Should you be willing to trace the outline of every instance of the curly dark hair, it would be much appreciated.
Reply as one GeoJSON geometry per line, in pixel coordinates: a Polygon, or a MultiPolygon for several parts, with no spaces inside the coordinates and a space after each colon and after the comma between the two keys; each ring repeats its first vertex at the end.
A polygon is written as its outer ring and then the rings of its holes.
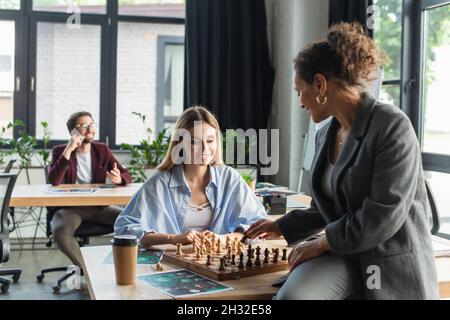
{"type": "Polygon", "coordinates": [[[337,84],[346,87],[364,87],[366,83],[374,80],[373,75],[380,68],[381,64],[384,59],[384,55],[375,43],[375,41],[366,34],[362,25],[358,23],[355,22],[351,23],[339,23],[331,26],[324,38],[316,42],[310,44],[300,52],[294,60],[294,66],[297,76],[311,85],[314,81],[314,76],[318,73],[323,74],[326,78],[335,80],[337,84]]]}
{"type": "Polygon", "coordinates": [[[77,112],[71,115],[68,120],[67,123],[67,127],[69,132],[70,132],[74,129],[77,124],[77,120],[82,117],[87,116],[89,116],[92,120],[93,118],[90,112],[84,111],[80,111],[82,112],[77,112]]]}

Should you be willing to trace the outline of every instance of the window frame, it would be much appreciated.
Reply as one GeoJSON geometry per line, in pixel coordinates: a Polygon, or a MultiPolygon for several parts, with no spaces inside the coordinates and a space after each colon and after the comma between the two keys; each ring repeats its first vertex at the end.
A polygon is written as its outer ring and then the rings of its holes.
{"type": "MultiPolygon", "coordinates": [[[[404,110],[409,117],[421,145],[424,126],[423,121],[423,96],[422,92],[423,86],[423,67],[425,55],[424,47],[424,29],[425,31],[424,20],[425,10],[435,7],[450,5],[450,0],[404,0],[403,9],[403,19],[402,36],[403,40],[402,51],[402,98],[405,107],[404,110]]],[[[424,170],[445,173],[450,173],[450,155],[437,154],[426,152],[422,152],[422,161],[424,170]]],[[[438,232],[438,236],[450,239],[450,235],[438,232]]]]}
{"type": "MultiPolygon", "coordinates": [[[[120,146],[116,144],[116,115],[117,73],[117,54],[118,26],[119,22],[174,24],[185,25],[185,18],[141,16],[119,15],[118,0],[108,0],[106,4],[106,13],[81,13],[81,24],[100,25],[102,29],[101,33],[100,98],[100,130],[98,134],[98,141],[104,142],[115,151],[120,150],[120,146]]],[[[71,14],[63,12],[34,11],[32,1],[22,0],[20,10],[0,10],[0,20],[16,20],[16,44],[15,77],[19,77],[21,82],[20,92],[14,91],[14,119],[20,119],[24,121],[25,125],[24,131],[31,135],[36,136],[36,90],[31,90],[30,82],[32,78],[36,79],[36,44],[37,23],[41,22],[56,23],[65,23],[71,14]]],[[[68,142],[66,140],[51,140],[49,147],[68,142]]],[[[43,140],[38,140],[37,148],[43,148],[43,140]]],[[[13,135],[17,139],[19,129],[15,128],[13,135]]]]}
{"type": "Polygon", "coordinates": [[[179,118],[175,116],[168,116],[164,115],[164,100],[166,93],[164,84],[164,80],[165,54],[165,46],[169,44],[176,45],[185,45],[185,41],[183,37],[173,36],[158,36],[157,61],[159,61],[157,73],[157,102],[156,106],[157,116],[157,130],[158,132],[164,129],[166,122],[174,123],[179,118]]]}

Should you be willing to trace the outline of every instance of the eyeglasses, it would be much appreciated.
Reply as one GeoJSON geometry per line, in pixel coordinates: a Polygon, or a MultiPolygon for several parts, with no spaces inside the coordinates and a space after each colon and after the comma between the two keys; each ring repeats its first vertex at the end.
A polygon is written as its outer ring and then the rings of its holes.
{"type": "Polygon", "coordinates": [[[88,129],[93,130],[96,128],[96,124],[94,123],[90,123],[92,124],[79,124],[74,127],[76,128],[83,132],[87,131],[88,129]]]}

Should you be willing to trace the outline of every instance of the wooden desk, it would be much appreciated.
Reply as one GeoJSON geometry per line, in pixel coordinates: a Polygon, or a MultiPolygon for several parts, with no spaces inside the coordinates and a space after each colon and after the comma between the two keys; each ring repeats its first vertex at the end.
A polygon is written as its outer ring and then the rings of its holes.
{"type": "MultiPolygon", "coordinates": [[[[110,264],[103,264],[104,260],[112,250],[111,246],[99,246],[97,247],[85,247],[81,248],[82,254],[86,267],[86,271],[85,275],[88,287],[90,298],[94,300],[150,300],[173,299],[173,298],[158,291],[147,284],[138,281],[136,285],[128,286],[120,286],[116,285],[115,280],[114,265],[110,264]]],[[[241,278],[240,280],[222,281],[227,285],[231,286],[234,290],[219,293],[196,296],[191,298],[200,300],[204,299],[257,300],[264,300],[271,299],[276,293],[278,289],[271,286],[273,282],[286,273],[286,271],[281,271],[273,273],[241,278]]],[[[441,298],[450,298],[450,258],[446,257],[437,259],[437,268],[441,298]]],[[[137,270],[138,275],[156,272],[149,266],[138,265],[137,270]]],[[[270,245],[276,247],[284,247],[287,243],[283,240],[270,240],[270,245]]],[[[182,268],[163,262],[164,271],[168,271],[182,268]]],[[[160,246],[162,248],[170,248],[168,247],[160,246]]],[[[169,247],[173,250],[174,246],[169,247]]]]}
{"type": "MultiPolygon", "coordinates": [[[[52,194],[47,192],[51,185],[19,185],[15,186],[10,202],[10,207],[29,207],[76,206],[97,206],[120,205],[127,205],[131,198],[138,190],[141,184],[132,184],[126,187],[120,187],[113,189],[100,189],[93,193],[89,194],[52,194]]],[[[76,188],[94,188],[100,185],[76,185],[76,188]]],[[[73,185],[62,185],[57,188],[75,187],[73,185]]]]}
{"type": "MultiPolygon", "coordinates": [[[[87,247],[81,248],[82,254],[86,268],[85,275],[91,300],[150,300],[173,299],[173,298],[153,288],[147,284],[138,281],[136,285],[128,286],[118,286],[115,281],[114,265],[103,264],[104,260],[112,250],[111,246],[101,246],[97,247],[87,247]]],[[[286,271],[282,271],[273,273],[241,278],[240,280],[221,281],[235,290],[219,293],[195,296],[187,299],[212,299],[253,300],[265,300],[270,299],[276,294],[277,289],[271,286],[272,283],[286,273],[286,271]]],[[[137,270],[138,275],[155,272],[151,266],[138,265],[137,270]]],[[[270,244],[270,246],[283,248],[287,243],[283,240],[267,240],[270,244]]],[[[164,272],[183,268],[163,262],[164,272]]],[[[175,246],[158,246],[158,248],[169,248],[173,250],[175,246]]]]}

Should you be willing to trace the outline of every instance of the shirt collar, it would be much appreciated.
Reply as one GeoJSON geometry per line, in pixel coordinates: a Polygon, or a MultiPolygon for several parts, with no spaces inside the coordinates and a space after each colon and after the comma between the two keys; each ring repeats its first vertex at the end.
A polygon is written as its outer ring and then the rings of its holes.
{"type": "MultiPolygon", "coordinates": [[[[183,165],[175,165],[171,170],[171,175],[169,183],[169,187],[171,188],[175,188],[181,186],[185,186],[189,189],[187,182],[184,175],[183,165]]],[[[217,172],[216,168],[212,166],[208,166],[210,174],[210,184],[212,184],[217,187],[217,172]]]]}

